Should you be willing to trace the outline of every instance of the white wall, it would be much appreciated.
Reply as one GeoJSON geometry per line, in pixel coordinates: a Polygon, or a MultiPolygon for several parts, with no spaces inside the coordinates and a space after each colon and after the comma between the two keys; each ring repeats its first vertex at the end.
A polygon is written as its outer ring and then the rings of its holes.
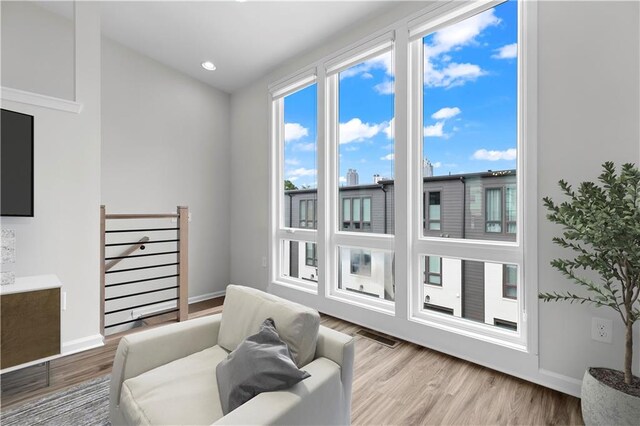
{"type": "MultiPolygon", "coordinates": [[[[76,12],[76,48],[75,73],[78,102],[84,104],[81,113],[77,114],[22,103],[3,100],[2,107],[34,116],[34,167],[35,212],[33,218],[1,218],[1,225],[16,232],[16,263],[13,268],[17,276],[57,274],[67,295],[67,310],[62,313],[62,334],[63,352],[99,341],[99,255],[100,149],[100,23],[95,3],[79,3],[76,12]]],[[[18,66],[11,74],[22,71],[20,63],[6,61],[3,39],[2,70],[18,66]]],[[[55,88],[57,75],[53,73],[44,85],[55,88]]],[[[34,27],[29,30],[36,33],[40,27],[34,27]]],[[[39,52],[31,50],[35,56],[39,52]]]]}
{"type": "Polygon", "coordinates": [[[175,212],[177,205],[188,205],[192,216],[189,243],[189,293],[191,297],[206,296],[224,290],[229,282],[229,175],[230,171],[229,108],[229,95],[133,51],[109,39],[102,37],[102,151],[101,162],[102,202],[110,213],[134,212],[139,213],[175,212]]]}
{"type": "Polygon", "coordinates": [[[462,316],[461,290],[462,286],[462,261],[458,259],[442,258],[442,286],[438,286],[423,284],[424,296],[430,296],[430,304],[441,306],[453,309],[453,315],[458,317],[462,316]]]}
{"type": "Polygon", "coordinates": [[[503,297],[503,265],[494,263],[486,262],[484,265],[484,280],[485,296],[484,300],[485,306],[485,323],[490,324],[494,324],[494,319],[499,319],[518,323],[518,307],[517,300],[503,297]]]}
{"type": "MultiPolygon", "coordinates": [[[[561,177],[574,182],[597,177],[601,163],[606,160],[618,161],[639,161],[640,71],[639,6],[637,2],[540,2],[538,22],[539,36],[538,59],[539,99],[538,114],[538,180],[539,198],[545,195],[559,196],[556,183],[561,177]]],[[[622,327],[616,321],[613,346],[590,340],[591,317],[595,314],[612,319],[612,314],[580,305],[539,304],[539,354],[526,354],[444,331],[357,307],[343,307],[337,303],[292,290],[273,288],[274,292],[351,320],[454,355],[574,394],[579,393],[579,382],[587,366],[598,365],[620,367],[623,358],[622,327]]],[[[231,210],[231,282],[267,289],[267,270],[259,266],[268,249],[268,85],[420,8],[420,3],[399,6],[393,13],[356,27],[351,33],[338,35],[322,47],[289,62],[268,76],[233,95],[231,101],[231,210]]],[[[538,243],[539,265],[526,265],[538,270],[538,287],[541,292],[574,287],[549,267],[549,260],[563,253],[550,242],[559,229],[548,224],[541,206],[538,212],[538,243]]]]}
{"type": "Polygon", "coordinates": [[[32,2],[7,1],[1,3],[2,15],[1,29],[2,35],[2,85],[8,87],[66,99],[73,100],[75,95],[74,56],[74,31],[73,22],[60,16],[53,14],[32,2]]]}
{"type": "MultiPolygon", "coordinates": [[[[640,62],[639,2],[541,2],[539,40],[539,118],[538,139],[539,161],[538,188],[540,196],[549,195],[556,199],[561,197],[556,182],[562,178],[573,183],[597,179],[603,162],[609,160],[618,163],[640,161],[640,62]]],[[[540,368],[581,379],[587,365],[621,368],[623,360],[624,333],[618,317],[608,310],[579,305],[541,303],[539,312],[540,334],[540,368]],[[592,316],[614,319],[613,345],[590,340],[592,316]]],[[[567,254],[552,244],[551,240],[561,229],[545,220],[545,209],[539,204],[539,291],[577,289],[548,265],[551,259],[567,254]]],[[[640,337],[636,329],[635,340],[636,358],[640,352],[640,337]]],[[[640,374],[637,359],[634,363],[635,374],[640,374]]]]}

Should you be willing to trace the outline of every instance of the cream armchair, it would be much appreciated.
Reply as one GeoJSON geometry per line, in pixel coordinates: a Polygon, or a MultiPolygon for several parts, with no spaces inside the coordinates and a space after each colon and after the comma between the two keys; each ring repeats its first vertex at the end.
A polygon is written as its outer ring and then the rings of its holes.
{"type": "Polygon", "coordinates": [[[195,424],[246,425],[271,424],[306,425],[349,424],[354,354],[354,341],[352,337],[317,324],[312,321],[317,312],[258,290],[237,286],[228,286],[223,314],[186,321],[129,335],[121,339],[114,361],[110,392],[110,417],[112,425],[155,424],[195,424]],[[215,366],[227,356],[229,347],[257,330],[260,323],[269,316],[283,326],[277,329],[290,346],[295,359],[302,359],[311,348],[310,362],[300,366],[312,376],[286,390],[263,393],[224,416],[220,404],[215,373],[215,366]],[[284,337],[288,332],[297,335],[300,346],[293,345],[284,337]]]}

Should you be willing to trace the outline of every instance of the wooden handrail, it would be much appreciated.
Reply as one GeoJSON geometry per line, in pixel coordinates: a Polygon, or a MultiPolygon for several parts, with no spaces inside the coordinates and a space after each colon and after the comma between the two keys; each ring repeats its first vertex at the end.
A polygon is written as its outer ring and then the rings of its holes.
{"type": "MultiPolygon", "coordinates": [[[[177,312],[177,321],[183,321],[188,319],[188,265],[189,209],[185,206],[177,206],[177,213],[137,214],[106,214],[105,206],[100,207],[100,256],[102,260],[100,264],[101,273],[100,282],[100,328],[104,335],[106,329],[136,322],[140,319],[133,318],[125,321],[121,318],[114,317],[110,324],[106,324],[106,317],[111,314],[121,313],[134,308],[158,304],[160,308],[164,302],[176,301],[176,307],[168,312],[177,312]],[[127,284],[143,283],[176,276],[177,282],[177,294],[174,298],[130,306],[126,308],[109,306],[109,311],[106,305],[107,301],[115,299],[106,297],[107,287],[119,286],[127,284]],[[162,267],[167,265],[157,265],[109,271],[121,261],[132,257],[148,259],[158,255],[177,254],[177,262],[172,264],[176,266],[177,271],[173,274],[162,276],[138,276],[126,278],[121,282],[106,284],[106,274],[111,273],[147,269],[154,267],[162,267]],[[178,231],[175,239],[166,240],[162,239],[151,239],[145,236],[135,243],[128,242],[107,244],[107,234],[114,233],[137,232],[138,234],[157,231],[178,231]],[[145,244],[160,243],[176,242],[178,247],[171,251],[137,255],[130,255],[145,244]],[[107,230],[106,222],[111,219],[142,219],[143,225],[136,228],[125,229],[107,230]],[[176,225],[170,228],[162,225],[154,227],[146,224],[145,219],[171,219],[176,225]],[[127,247],[119,256],[105,257],[106,247],[119,246],[127,247]]],[[[147,290],[141,288],[128,295],[123,294],[115,297],[136,297],[143,294],[151,294],[169,289],[155,288],[147,290]]],[[[148,316],[155,316],[167,313],[154,313],[148,316]]]]}
{"type": "MultiPolygon", "coordinates": [[[[128,256],[137,250],[145,243],[149,241],[149,236],[144,236],[137,242],[133,244],[119,255],[118,257],[124,257],[128,256]]],[[[115,259],[105,264],[105,272],[108,271],[124,259],[115,259]]]]}
{"type": "Polygon", "coordinates": [[[175,218],[179,218],[181,215],[174,213],[167,213],[165,214],[106,214],[105,218],[108,219],[156,219],[175,218]]]}

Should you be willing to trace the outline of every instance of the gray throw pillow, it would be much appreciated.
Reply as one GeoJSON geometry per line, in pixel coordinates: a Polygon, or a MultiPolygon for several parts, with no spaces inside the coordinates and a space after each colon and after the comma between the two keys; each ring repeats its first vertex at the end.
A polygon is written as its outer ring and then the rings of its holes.
{"type": "Polygon", "coordinates": [[[310,376],[306,371],[299,370],[292,359],[290,351],[286,343],[281,340],[275,327],[273,319],[269,318],[262,323],[259,331],[255,334],[248,337],[224,360],[216,366],[216,375],[221,405],[225,415],[260,393],[280,390],[288,388],[310,376]]]}

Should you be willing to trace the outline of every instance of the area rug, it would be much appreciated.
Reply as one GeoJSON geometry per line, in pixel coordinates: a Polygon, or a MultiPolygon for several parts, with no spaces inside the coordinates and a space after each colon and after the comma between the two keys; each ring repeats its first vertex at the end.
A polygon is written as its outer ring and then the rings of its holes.
{"type": "Polygon", "coordinates": [[[104,376],[84,383],[75,387],[62,391],[5,411],[0,414],[0,422],[1,426],[25,425],[110,425],[108,412],[109,406],[109,386],[110,376],[104,376]]]}

